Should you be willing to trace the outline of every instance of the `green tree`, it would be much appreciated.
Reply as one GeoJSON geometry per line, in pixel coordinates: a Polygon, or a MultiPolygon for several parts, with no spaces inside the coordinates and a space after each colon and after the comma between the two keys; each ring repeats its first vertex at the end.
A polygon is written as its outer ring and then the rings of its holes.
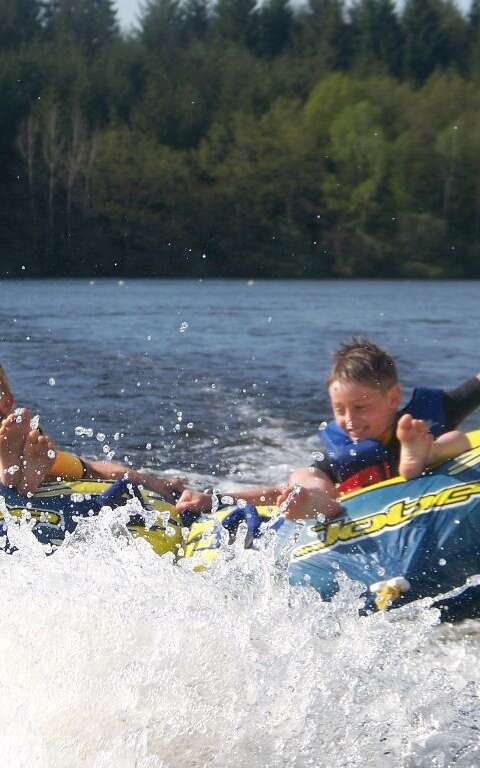
{"type": "Polygon", "coordinates": [[[140,39],[149,50],[165,57],[169,55],[183,43],[183,12],[179,0],[149,0],[144,7],[139,21],[140,31],[140,39]]]}
{"type": "Polygon", "coordinates": [[[208,0],[186,0],[183,4],[183,23],[185,39],[190,43],[198,40],[203,41],[207,37],[210,27],[211,17],[210,8],[208,0]]]}
{"type": "Polygon", "coordinates": [[[356,63],[363,70],[367,72],[380,68],[395,76],[400,75],[402,63],[403,36],[393,0],[356,0],[350,11],[351,24],[356,63]]]}
{"type": "Polygon", "coordinates": [[[289,4],[289,0],[268,0],[260,6],[258,13],[258,25],[259,25],[257,50],[259,54],[267,58],[272,58],[282,53],[287,49],[291,42],[293,27],[293,15],[289,4]]]}
{"type": "Polygon", "coordinates": [[[191,178],[188,156],[162,146],[140,134],[123,129],[106,132],[98,138],[97,150],[92,179],[91,191],[93,210],[108,226],[115,248],[116,260],[129,273],[135,272],[135,262],[138,257],[139,270],[146,256],[151,258],[151,274],[165,274],[180,273],[189,265],[174,264],[180,249],[194,242],[192,235],[195,225],[189,205],[191,178]]]}
{"type": "Polygon", "coordinates": [[[302,64],[303,76],[310,87],[322,76],[329,71],[339,69],[346,69],[349,65],[351,57],[351,42],[349,28],[345,16],[345,0],[308,0],[307,4],[296,11],[295,18],[295,45],[293,62],[298,58],[302,64]]]}
{"type": "Polygon", "coordinates": [[[480,75],[480,0],[472,0],[470,11],[468,17],[468,22],[469,26],[468,30],[469,44],[469,71],[472,76],[477,77],[480,75]]]}
{"type": "Polygon", "coordinates": [[[47,0],[45,7],[45,32],[48,38],[54,42],[55,46],[62,48],[67,48],[71,46],[78,46],[88,58],[92,58],[113,41],[119,34],[119,30],[113,0],[47,0]]]}
{"type": "Polygon", "coordinates": [[[407,0],[402,19],[405,37],[405,75],[416,83],[422,83],[436,69],[445,69],[453,65],[463,68],[465,63],[465,54],[468,42],[466,22],[454,4],[448,0],[407,0]]]}
{"type": "Polygon", "coordinates": [[[362,275],[381,274],[389,242],[382,234],[382,218],[387,216],[391,206],[387,196],[387,181],[391,150],[390,143],[382,127],[379,109],[367,101],[361,101],[343,110],[333,122],[331,128],[331,141],[329,150],[330,170],[323,185],[323,193],[326,205],[336,215],[330,236],[336,251],[335,270],[342,275],[362,275]]]}
{"type": "Polygon", "coordinates": [[[0,0],[0,51],[4,51],[17,48],[30,42],[36,38],[41,32],[41,26],[42,6],[39,0],[0,0]]]}
{"type": "Polygon", "coordinates": [[[259,17],[256,11],[256,0],[217,0],[214,10],[213,25],[214,32],[221,38],[253,51],[255,50],[258,42],[259,32],[259,17]]]}
{"type": "MultiPolygon", "coordinates": [[[[328,274],[328,266],[321,247],[322,228],[319,222],[322,210],[320,195],[323,161],[316,153],[312,153],[302,140],[303,128],[302,108],[300,102],[281,100],[272,106],[271,110],[259,120],[237,114],[231,130],[227,133],[216,125],[200,148],[199,159],[201,171],[210,177],[210,199],[215,211],[217,249],[220,255],[229,251],[243,255],[237,269],[254,268],[257,273],[269,274],[273,268],[277,275],[288,274],[290,268],[298,276],[305,274],[328,274]],[[262,261],[258,263],[258,252],[262,253],[262,261]]],[[[232,274],[236,266],[232,262],[232,274]]]]}

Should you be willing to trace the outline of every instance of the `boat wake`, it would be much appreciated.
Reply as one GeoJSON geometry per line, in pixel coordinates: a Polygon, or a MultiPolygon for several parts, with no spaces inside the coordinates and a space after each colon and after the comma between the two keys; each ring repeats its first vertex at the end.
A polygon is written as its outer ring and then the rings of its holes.
{"type": "Polygon", "coordinates": [[[3,605],[0,644],[3,661],[1,707],[3,764],[15,768],[188,768],[195,766],[212,768],[363,767],[472,766],[478,762],[479,641],[476,634],[439,626],[438,613],[425,602],[413,604],[387,614],[359,617],[360,586],[341,578],[341,590],[331,603],[324,602],[313,589],[288,586],[286,563],[275,562],[272,544],[257,552],[243,550],[240,535],[234,547],[224,546],[212,568],[198,573],[188,559],[176,566],[171,556],[156,557],[145,540],[132,538],[126,527],[128,512],[119,509],[82,522],[53,557],[48,557],[25,523],[15,529],[17,551],[12,555],[0,554],[3,605]]]}

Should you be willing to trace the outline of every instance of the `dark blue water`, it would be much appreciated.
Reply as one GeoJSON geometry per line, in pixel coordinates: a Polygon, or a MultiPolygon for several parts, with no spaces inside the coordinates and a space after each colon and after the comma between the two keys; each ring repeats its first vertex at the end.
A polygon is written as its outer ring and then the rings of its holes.
{"type": "MultiPolygon", "coordinates": [[[[477,622],[438,629],[434,612],[418,606],[368,618],[357,616],[355,584],[344,583],[338,600],[325,604],[310,590],[289,589],[266,552],[226,547],[213,567],[199,574],[154,555],[143,539],[127,539],[107,510],[48,559],[25,525],[17,554],[0,557],[2,593],[1,649],[3,658],[1,707],[3,764],[12,768],[154,768],[200,766],[211,768],[365,768],[471,768],[479,765],[480,636],[477,622]]],[[[19,402],[28,404],[60,445],[101,457],[104,448],[116,450],[116,458],[164,470],[178,467],[199,485],[224,476],[224,483],[285,479],[289,467],[308,462],[318,424],[330,414],[323,384],[333,348],[354,333],[366,333],[397,357],[406,399],[413,384],[455,386],[478,370],[479,283],[146,281],[102,281],[0,282],[1,361],[9,373],[19,402]],[[92,438],[75,435],[77,427],[94,429],[92,438]]]]}
{"type": "MultiPolygon", "coordinates": [[[[397,358],[406,401],[411,387],[417,384],[451,387],[477,372],[480,286],[479,282],[353,281],[269,281],[83,280],[33,281],[0,282],[0,358],[9,375],[18,401],[40,414],[43,427],[62,447],[101,457],[104,444],[116,452],[115,458],[162,470],[179,468],[195,479],[224,475],[241,482],[264,478],[280,479],[288,466],[308,461],[317,425],[330,415],[323,385],[333,348],[353,334],[367,334],[397,358]],[[93,438],[77,436],[74,431],[76,427],[94,428],[93,438]]],[[[477,424],[473,417],[465,425],[477,424]]]]}

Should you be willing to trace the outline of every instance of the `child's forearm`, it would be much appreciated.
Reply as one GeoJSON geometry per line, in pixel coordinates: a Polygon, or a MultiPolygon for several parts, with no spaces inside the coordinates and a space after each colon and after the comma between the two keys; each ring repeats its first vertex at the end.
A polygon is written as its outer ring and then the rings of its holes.
{"type": "Polygon", "coordinates": [[[160,477],[151,473],[141,472],[117,463],[105,461],[83,461],[87,469],[88,477],[96,479],[113,480],[125,478],[138,485],[142,485],[147,489],[155,492],[163,496],[169,496],[174,492],[179,495],[184,489],[184,485],[182,479],[176,476],[160,477]]]}

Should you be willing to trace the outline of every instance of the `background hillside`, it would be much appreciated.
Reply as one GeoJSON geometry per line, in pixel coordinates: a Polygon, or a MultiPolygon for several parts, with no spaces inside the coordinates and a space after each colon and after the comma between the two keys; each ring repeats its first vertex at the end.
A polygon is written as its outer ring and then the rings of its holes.
{"type": "Polygon", "coordinates": [[[310,0],[306,6],[292,6],[285,0],[268,0],[258,7],[253,0],[151,0],[143,9],[137,33],[121,34],[111,0],[0,0],[0,275],[179,275],[304,277],[353,276],[480,277],[480,0],[474,0],[467,16],[448,0],[406,0],[401,13],[392,0],[359,0],[346,8],[342,0],[310,0]]]}

